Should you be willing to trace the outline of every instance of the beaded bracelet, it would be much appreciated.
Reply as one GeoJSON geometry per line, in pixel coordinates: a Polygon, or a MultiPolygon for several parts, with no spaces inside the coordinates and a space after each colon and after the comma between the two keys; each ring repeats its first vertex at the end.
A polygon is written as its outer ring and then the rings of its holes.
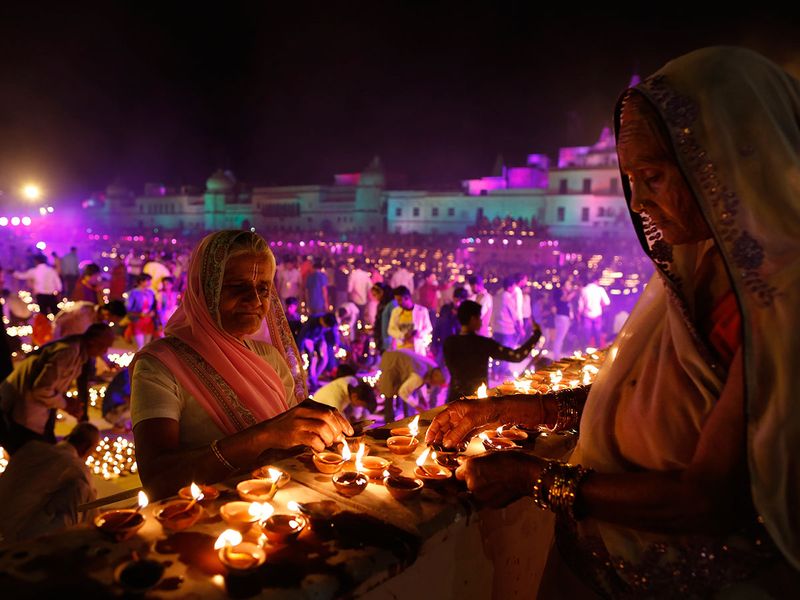
{"type": "Polygon", "coordinates": [[[215,440],[211,442],[210,447],[213,453],[220,463],[224,465],[227,469],[231,471],[235,471],[236,469],[222,454],[218,446],[219,440],[215,440]]]}
{"type": "Polygon", "coordinates": [[[533,499],[536,506],[544,510],[551,510],[556,513],[565,515],[574,520],[579,520],[583,515],[575,514],[575,505],[577,498],[578,487],[593,470],[577,465],[573,465],[552,460],[547,462],[533,486],[533,499]],[[544,479],[552,473],[552,482],[549,487],[544,485],[544,479]]]}

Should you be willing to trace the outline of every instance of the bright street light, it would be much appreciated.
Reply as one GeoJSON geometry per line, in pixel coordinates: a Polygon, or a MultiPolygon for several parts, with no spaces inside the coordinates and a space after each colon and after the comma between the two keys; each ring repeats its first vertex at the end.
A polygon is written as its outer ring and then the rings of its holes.
{"type": "Polygon", "coordinates": [[[39,186],[32,183],[30,183],[25,185],[22,189],[22,193],[24,197],[30,200],[38,200],[41,196],[41,190],[39,186]]]}

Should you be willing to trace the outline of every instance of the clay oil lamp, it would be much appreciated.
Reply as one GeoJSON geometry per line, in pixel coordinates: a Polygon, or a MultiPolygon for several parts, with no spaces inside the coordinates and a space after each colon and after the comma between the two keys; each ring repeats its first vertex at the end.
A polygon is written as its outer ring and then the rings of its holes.
{"type": "Polygon", "coordinates": [[[135,559],[123,562],[114,569],[114,581],[133,597],[137,597],[156,586],[161,581],[166,567],[161,562],[150,559],[141,559],[134,553],[135,559]]]}
{"type": "Polygon", "coordinates": [[[329,500],[301,503],[294,501],[287,502],[287,508],[292,512],[301,514],[307,518],[309,528],[318,533],[326,533],[330,531],[333,525],[333,517],[341,510],[336,502],[329,500]]]}
{"type": "Polygon", "coordinates": [[[409,424],[409,435],[400,435],[392,436],[387,439],[387,446],[391,453],[398,455],[407,455],[413,453],[417,447],[419,443],[416,436],[419,432],[418,428],[419,414],[409,424]]]}
{"type": "Polygon", "coordinates": [[[274,514],[261,523],[261,527],[264,534],[271,543],[278,544],[286,544],[295,540],[305,528],[308,522],[305,516],[301,514],[274,514]]]}
{"type": "Polygon", "coordinates": [[[343,445],[342,450],[343,454],[339,454],[331,451],[313,452],[313,462],[317,470],[321,473],[328,474],[332,474],[341,470],[344,465],[350,458],[350,451],[347,445],[343,445]]]}
{"type": "Polygon", "coordinates": [[[391,475],[388,471],[384,471],[384,485],[389,494],[395,499],[402,502],[413,500],[419,496],[424,485],[422,479],[406,477],[401,475],[391,475]]]}
{"type": "Polygon", "coordinates": [[[236,488],[239,495],[242,500],[254,502],[267,502],[272,500],[283,479],[284,472],[278,469],[268,467],[269,477],[245,480],[237,484],[236,488]]]}
{"type": "Polygon", "coordinates": [[[450,469],[437,464],[431,465],[426,465],[425,463],[431,450],[430,448],[426,448],[419,456],[416,461],[417,466],[414,472],[415,476],[423,481],[426,486],[434,487],[442,483],[450,478],[452,474],[450,469]]]}
{"type": "Polygon", "coordinates": [[[192,500],[177,500],[166,503],[156,514],[156,517],[161,523],[164,528],[176,531],[182,530],[192,526],[198,521],[204,512],[203,507],[198,503],[203,499],[203,494],[199,486],[193,483],[190,485],[192,496],[192,500]]]}
{"type": "MultiPolygon", "coordinates": [[[[200,484],[199,487],[203,495],[201,503],[205,504],[217,499],[220,494],[219,490],[213,486],[200,484]]],[[[179,490],[178,495],[182,498],[188,500],[192,500],[191,486],[185,486],[179,490]]]]}
{"type": "Polygon", "coordinates": [[[379,480],[383,479],[383,473],[389,466],[391,464],[389,460],[382,457],[374,456],[367,456],[362,459],[363,473],[373,480],[379,480]]]}
{"type": "Polygon", "coordinates": [[[266,519],[275,511],[271,504],[265,503],[237,501],[233,501],[223,504],[220,508],[219,512],[224,521],[232,528],[244,533],[255,523],[266,519]]]}
{"type": "Polygon", "coordinates": [[[417,430],[419,421],[419,415],[416,415],[408,425],[390,429],[390,436],[413,436],[412,431],[417,430]]]}
{"type": "Polygon", "coordinates": [[[109,535],[119,541],[128,539],[134,535],[144,524],[145,519],[140,511],[148,505],[148,499],[146,495],[143,491],[139,491],[138,496],[138,505],[136,509],[121,509],[105,511],[94,519],[94,525],[101,531],[109,535]]]}
{"type": "Polygon", "coordinates": [[[435,443],[429,444],[429,447],[440,456],[452,456],[454,457],[466,451],[468,446],[467,442],[462,441],[453,446],[445,446],[440,443],[435,443]]]}
{"type": "Polygon", "coordinates": [[[333,475],[332,480],[338,493],[346,497],[352,497],[358,495],[366,489],[368,482],[368,477],[362,472],[363,466],[362,462],[364,447],[362,443],[356,456],[355,467],[355,471],[345,471],[333,475]]]}
{"type": "Polygon", "coordinates": [[[254,470],[251,474],[254,479],[263,479],[276,484],[277,489],[284,487],[291,479],[289,473],[275,467],[267,465],[254,470]]]}
{"type": "Polygon", "coordinates": [[[451,471],[455,471],[460,464],[456,454],[440,454],[435,451],[432,454],[432,458],[436,464],[441,466],[451,471]]]}
{"type": "Polygon", "coordinates": [[[482,432],[478,437],[479,437],[484,447],[487,451],[506,450],[516,448],[519,446],[512,440],[496,436],[490,437],[486,432],[482,432]]]}
{"type": "Polygon", "coordinates": [[[234,571],[245,571],[259,567],[266,561],[266,554],[264,550],[256,544],[242,541],[242,534],[238,531],[230,529],[224,531],[216,540],[214,547],[218,552],[218,556],[220,560],[225,566],[234,571]]]}
{"type": "Polygon", "coordinates": [[[502,438],[510,440],[515,442],[524,440],[528,439],[528,434],[524,431],[515,427],[511,427],[505,428],[504,426],[500,426],[495,430],[496,436],[502,438]]]}

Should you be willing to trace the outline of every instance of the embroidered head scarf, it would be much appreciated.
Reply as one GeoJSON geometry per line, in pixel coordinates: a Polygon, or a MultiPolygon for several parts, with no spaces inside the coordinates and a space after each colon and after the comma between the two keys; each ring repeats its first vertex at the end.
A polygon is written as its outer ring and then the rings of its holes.
{"type": "MultiPolygon", "coordinates": [[[[190,260],[187,289],[181,304],[169,321],[165,329],[166,337],[143,348],[139,354],[151,354],[162,362],[208,413],[221,430],[229,435],[285,411],[292,402],[285,395],[285,391],[277,372],[260,357],[223,328],[219,310],[219,304],[226,264],[231,256],[244,253],[266,256],[274,269],[275,260],[265,241],[257,234],[235,230],[216,232],[205,237],[194,251],[190,260]]],[[[270,343],[277,348],[286,361],[295,381],[295,395],[299,402],[307,396],[303,371],[298,359],[299,355],[273,284],[269,291],[268,310],[265,319],[270,343]]]]}
{"type": "MultiPolygon", "coordinates": [[[[645,215],[630,212],[636,230],[657,271],[611,349],[586,403],[575,461],[607,472],[684,469],[692,459],[702,428],[724,385],[727,370],[702,337],[694,303],[695,293],[710,284],[700,266],[711,251],[717,254],[714,278],[722,278],[735,296],[741,314],[747,426],[747,452],[753,502],[773,540],[790,563],[800,569],[800,409],[794,380],[800,347],[800,169],[800,83],[766,58],[742,48],[718,47],[695,51],[671,62],[633,89],[654,108],[679,166],[713,235],[710,241],[671,246],[645,215]]],[[[681,541],[669,550],[661,542],[668,538],[595,523],[610,555],[639,563],[692,559],[675,553],[681,541]]],[[[617,106],[615,123],[618,138],[624,121],[627,92],[617,106]]],[[[622,172],[623,189],[630,204],[630,182],[622,172]]],[[[631,580],[628,562],[618,574],[631,580]]]]}

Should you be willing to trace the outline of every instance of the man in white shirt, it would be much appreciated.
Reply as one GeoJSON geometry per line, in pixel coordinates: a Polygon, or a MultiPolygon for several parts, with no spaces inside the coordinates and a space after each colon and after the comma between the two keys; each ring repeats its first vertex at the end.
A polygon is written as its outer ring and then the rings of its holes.
{"type": "Polygon", "coordinates": [[[404,266],[400,266],[391,277],[390,284],[393,288],[397,288],[403,286],[407,288],[412,296],[415,288],[414,283],[414,275],[404,266]]]}
{"type": "Polygon", "coordinates": [[[370,292],[372,285],[370,273],[363,269],[363,263],[360,261],[356,261],[354,268],[350,273],[348,277],[348,293],[350,301],[354,303],[359,309],[359,314],[363,317],[365,307],[370,298],[370,292]]]}
{"type": "Polygon", "coordinates": [[[353,376],[344,376],[335,379],[317,390],[313,395],[313,400],[333,407],[346,416],[349,420],[353,421],[365,418],[366,414],[373,413],[376,409],[377,405],[374,391],[368,383],[359,380],[353,376]]]}
{"type": "Polygon", "coordinates": [[[30,281],[31,291],[34,296],[42,314],[56,314],[58,311],[58,296],[62,290],[62,283],[57,272],[54,268],[47,264],[47,258],[43,255],[37,255],[33,258],[37,265],[23,272],[15,271],[12,275],[17,279],[30,281]]]}
{"type": "Polygon", "coordinates": [[[598,284],[599,276],[595,274],[590,278],[588,283],[581,291],[578,304],[578,311],[581,318],[584,335],[584,342],[588,345],[596,347],[602,346],[605,342],[603,328],[603,318],[604,307],[610,306],[610,300],[604,288],[598,284]]]}
{"type": "Polygon", "coordinates": [[[284,259],[283,263],[279,266],[276,272],[276,285],[279,296],[284,303],[287,298],[294,297],[298,298],[301,296],[302,282],[301,273],[297,266],[296,258],[288,254],[284,259]]]}
{"type": "Polygon", "coordinates": [[[5,471],[0,478],[0,538],[6,542],[16,542],[38,537],[90,519],[93,515],[89,512],[79,513],[78,507],[95,499],[96,493],[92,478],[84,462],[99,442],[99,432],[97,427],[85,421],[76,425],[70,434],[61,442],[54,444],[38,440],[30,440],[12,456],[5,471]]]}
{"type": "MultiPolygon", "coordinates": [[[[516,348],[523,334],[521,308],[516,296],[516,277],[506,276],[503,281],[503,288],[496,295],[493,301],[493,308],[492,321],[493,337],[500,345],[511,348],[516,348]]],[[[498,368],[498,374],[504,376],[510,374],[508,363],[502,361],[498,368]]]]}
{"type": "Polygon", "coordinates": [[[423,356],[427,355],[433,330],[428,309],[423,306],[414,304],[409,289],[402,286],[394,289],[394,295],[398,305],[391,313],[388,329],[388,334],[395,339],[395,349],[407,349],[423,356]]]}
{"type": "Polygon", "coordinates": [[[482,275],[471,275],[467,278],[474,295],[471,299],[481,305],[481,320],[482,324],[477,334],[486,337],[490,337],[490,328],[493,309],[493,299],[491,295],[485,287],[482,275]]]}

